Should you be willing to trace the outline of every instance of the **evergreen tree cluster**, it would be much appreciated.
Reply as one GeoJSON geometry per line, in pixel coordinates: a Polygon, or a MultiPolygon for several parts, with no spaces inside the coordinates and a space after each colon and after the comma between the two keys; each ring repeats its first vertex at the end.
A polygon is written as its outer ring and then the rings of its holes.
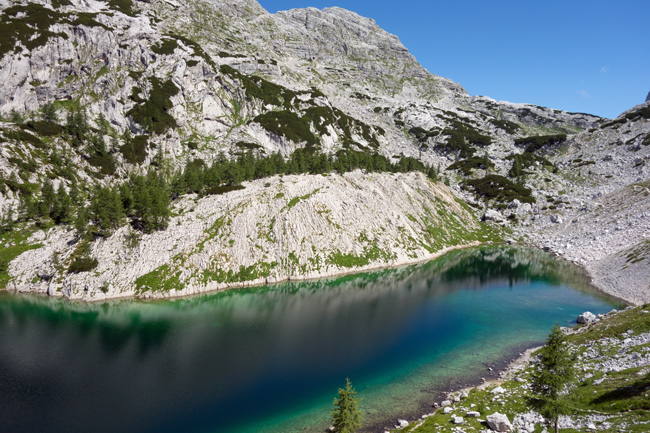
{"type": "Polygon", "coordinates": [[[170,194],[168,185],[164,178],[155,171],[151,169],[147,175],[132,175],[129,180],[117,186],[96,186],[88,191],[86,201],[83,197],[76,182],[71,183],[68,191],[61,182],[56,190],[49,180],[42,187],[37,200],[32,193],[26,192],[20,194],[20,205],[17,219],[10,211],[5,217],[2,226],[4,232],[13,229],[15,221],[34,221],[41,225],[45,225],[50,221],[58,225],[73,224],[78,233],[83,237],[90,235],[107,236],[129,220],[134,228],[146,233],[158,230],[164,230],[167,226],[170,214],[170,194]]]}
{"type": "Polygon", "coordinates": [[[357,169],[361,169],[371,172],[400,172],[421,171],[434,181],[438,179],[438,170],[414,158],[402,157],[396,162],[377,153],[372,154],[350,150],[340,151],[335,155],[328,155],[313,149],[302,148],[296,150],[287,160],[278,153],[267,156],[257,155],[251,150],[240,154],[236,160],[230,161],[222,154],[208,167],[203,160],[195,160],[187,164],[183,170],[171,182],[171,199],[187,193],[196,193],[200,195],[220,194],[229,190],[243,181],[258,179],[280,174],[323,174],[333,172],[341,174],[357,169]]]}

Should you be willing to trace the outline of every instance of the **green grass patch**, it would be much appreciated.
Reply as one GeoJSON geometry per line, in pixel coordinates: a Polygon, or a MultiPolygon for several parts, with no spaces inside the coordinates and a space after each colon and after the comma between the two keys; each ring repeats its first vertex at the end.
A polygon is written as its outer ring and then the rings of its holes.
{"type": "Polygon", "coordinates": [[[205,281],[216,281],[220,283],[231,283],[251,281],[261,278],[265,278],[270,276],[273,269],[278,265],[276,261],[270,263],[264,262],[259,262],[247,267],[241,265],[238,271],[229,270],[225,271],[220,269],[210,270],[205,270],[203,274],[205,281]]]}
{"type": "Polygon", "coordinates": [[[6,288],[10,278],[8,271],[9,265],[10,262],[25,252],[33,249],[37,249],[43,246],[42,244],[27,244],[26,241],[35,230],[31,228],[24,228],[20,229],[16,228],[13,231],[0,235],[0,243],[3,245],[0,249],[0,288],[6,288]],[[12,246],[4,246],[9,243],[12,243],[12,246]]]}
{"type": "Polygon", "coordinates": [[[136,292],[137,295],[147,292],[168,292],[174,289],[180,291],[183,287],[179,277],[182,271],[173,272],[168,264],[164,264],[150,272],[139,277],[135,280],[136,292]]]}

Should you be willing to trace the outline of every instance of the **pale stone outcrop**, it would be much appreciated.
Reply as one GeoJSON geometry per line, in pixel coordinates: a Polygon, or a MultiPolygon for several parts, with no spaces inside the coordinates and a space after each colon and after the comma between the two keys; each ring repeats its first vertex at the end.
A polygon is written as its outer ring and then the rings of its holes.
{"type": "Polygon", "coordinates": [[[489,428],[495,431],[500,432],[507,432],[512,429],[512,425],[506,415],[497,412],[487,416],[487,423],[489,428]]]}

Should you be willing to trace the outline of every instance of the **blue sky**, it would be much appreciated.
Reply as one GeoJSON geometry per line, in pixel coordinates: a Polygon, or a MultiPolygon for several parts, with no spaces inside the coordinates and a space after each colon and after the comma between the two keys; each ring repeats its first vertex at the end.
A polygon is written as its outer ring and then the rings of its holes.
{"type": "Polygon", "coordinates": [[[611,118],[644,101],[650,89],[650,0],[603,1],[599,0],[546,0],[542,1],[474,0],[427,1],[421,0],[319,0],[311,1],[289,0],[257,0],[268,12],[313,6],[319,8],[338,6],[375,19],[380,27],[396,35],[422,65],[432,73],[449,78],[459,83],[472,95],[485,95],[498,100],[530,103],[575,112],[585,112],[611,118]]]}

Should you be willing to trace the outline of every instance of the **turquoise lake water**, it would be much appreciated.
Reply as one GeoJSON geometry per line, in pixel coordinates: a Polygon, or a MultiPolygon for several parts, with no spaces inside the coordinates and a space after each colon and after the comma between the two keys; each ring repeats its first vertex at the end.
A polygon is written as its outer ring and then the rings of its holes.
{"type": "Polygon", "coordinates": [[[490,377],[489,367],[501,367],[521,350],[542,343],[556,320],[563,326],[573,326],[577,315],[587,310],[600,314],[623,305],[591,289],[580,270],[541,252],[520,247],[492,246],[455,251],[429,263],[329,279],[228,291],[190,298],[152,302],[116,301],[100,304],[73,303],[58,299],[0,293],[0,432],[179,432],[321,432],[328,427],[333,398],[348,376],[362,399],[366,432],[393,425],[396,419],[426,413],[442,392],[490,377]]]}

